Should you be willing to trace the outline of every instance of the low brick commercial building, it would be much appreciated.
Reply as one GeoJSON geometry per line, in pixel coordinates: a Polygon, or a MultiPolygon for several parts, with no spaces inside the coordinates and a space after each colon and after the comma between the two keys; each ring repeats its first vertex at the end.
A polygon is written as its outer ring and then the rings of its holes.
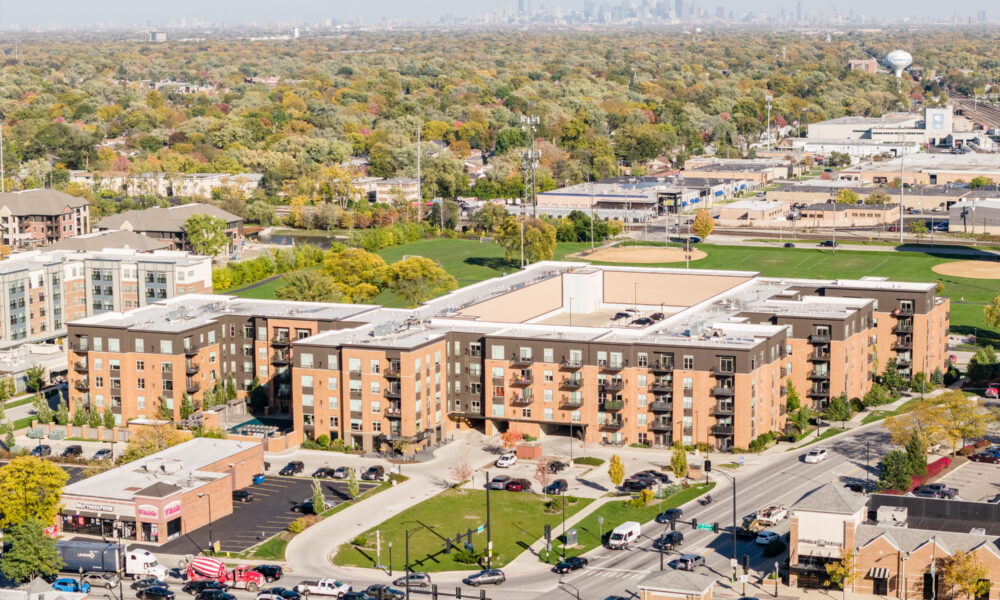
{"type": "Polygon", "coordinates": [[[263,446],[257,442],[196,438],[152,455],[69,485],[63,492],[60,527],[63,532],[153,543],[162,543],[195,530],[232,513],[232,491],[251,485],[253,475],[263,471],[263,446]]]}
{"type": "Polygon", "coordinates": [[[946,582],[947,563],[958,552],[972,554],[988,571],[992,587],[982,600],[1000,599],[1000,545],[994,517],[972,524],[986,527],[971,529],[967,521],[939,515],[970,515],[975,511],[994,513],[996,508],[988,504],[951,500],[874,495],[870,498],[850,491],[837,482],[814,489],[792,506],[789,551],[789,585],[806,588],[822,587],[827,578],[826,565],[852,554],[854,577],[849,590],[854,593],[896,597],[902,599],[932,598],[949,600],[966,596],[946,582]],[[909,521],[877,523],[878,506],[885,507],[900,504],[894,511],[897,515],[923,515],[909,521]]]}

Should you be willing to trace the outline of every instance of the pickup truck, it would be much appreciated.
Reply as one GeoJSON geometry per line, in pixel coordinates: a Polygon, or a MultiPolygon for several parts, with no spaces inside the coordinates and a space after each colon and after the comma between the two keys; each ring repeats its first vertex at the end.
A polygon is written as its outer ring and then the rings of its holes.
{"type": "Polygon", "coordinates": [[[759,523],[766,526],[773,526],[788,517],[788,511],[787,507],[780,505],[769,505],[757,511],[754,516],[759,523]]]}
{"type": "Polygon", "coordinates": [[[303,581],[295,587],[295,591],[307,596],[311,595],[326,596],[330,596],[339,598],[348,592],[352,591],[352,586],[331,578],[325,578],[317,581],[303,581]]]}

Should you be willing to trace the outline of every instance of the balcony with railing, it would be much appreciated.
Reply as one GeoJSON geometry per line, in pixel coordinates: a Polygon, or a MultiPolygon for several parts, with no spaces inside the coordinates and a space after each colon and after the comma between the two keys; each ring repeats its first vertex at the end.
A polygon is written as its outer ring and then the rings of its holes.
{"type": "Polygon", "coordinates": [[[711,427],[711,433],[717,437],[734,436],[734,428],[732,424],[716,424],[711,427]]]}
{"type": "Polygon", "coordinates": [[[912,366],[912,357],[909,355],[897,355],[895,361],[897,366],[903,368],[912,366]]]}
{"type": "Polygon", "coordinates": [[[810,373],[809,378],[813,380],[830,380],[830,374],[829,370],[817,370],[815,369],[810,373]]]}
{"type": "Polygon", "coordinates": [[[287,335],[276,335],[271,340],[271,345],[274,347],[283,347],[288,346],[291,342],[291,338],[287,335]]]}
{"type": "Polygon", "coordinates": [[[272,357],[272,363],[276,365],[285,365],[289,364],[290,360],[290,353],[286,351],[287,352],[276,352],[272,357]]]}
{"type": "Polygon", "coordinates": [[[734,414],[734,407],[733,403],[729,402],[721,402],[716,404],[712,412],[713,416],[714,415],[730,416],[734,414]]]}
{"type": "Polygon", "coordinates": [[[913,330],[913,325],[912,320],[899,320],[892,329],[893,333],[898,334],[902,334],[911,333],[913,330]]]}
{"type": "Polygon", "coordinates": [[[664,374],[673,372],[674,367],[672,361],[654,361],[649,367],[651,371],[655,374],[664,374]]]}
{"type": "Polygon", "coordinates": [[[397,399],[401,398],[401,389],[396,386],[387,386],[384,391],[384,397],[391,399],[397,399]]]}
{"type": "Polygon", "coordinates": [[[603,391],[614,392],[621,391],[624,387],[624,382],[621,380],[604,380],[599,383],[599,389],[603,391]]]}
{"type": "Polygon", "coordinates": [[[809,357],[810,362],[830,362],[830,355],[829,351],[816,351],[811,353],[809,357]]]}
{"type": "Polygon", "coordinates": [[[90,386],[89,382],[87,378],[84,378],[77,381],[74,388],[81,391],[85,391],[89,390],[90,386]]]}
{"type": "Polygon", "coordinates": [[[627,365],[627,361],[607,361],[609,362],[599,363],[601,370],[608,372],[618,372],[622,370],[627,365]]]}
{"type": "Polygon", "coordinates": [[[583,361],[581,360],[563,359],[560,364],[561,368],[565,370],[577,370],[583,367],[583,361]]]}
{"type": "Polygon", "coordinates": [[[195,356],[199,353],[198,349],[192,346],[184,346],[184,352],[185,356],[190,358],[195,356]]]}
{"type": "Polygon", "coordinates": [[[75,371],[80,372],[87,372],[89,369],[88,364],[82,361],[76,361],[73,366],[75,371]]]}
{"type": "Polygon", "coordinates": [[[673,427],[673,422],[669,419],[654,419],[649,423],[648,428],[653,431],[661,432],[666,431],[672,431],[673,427]]]}
{"type": "Polygon", "coordinates": [[[610,399],[604,401],[600,403],[600,409],[604,411],[621,411],[624,407],[624,400],[610,399]]]}
{"type": "Polygon", "coordinates": [[[400,419],[402,415],[401,406],[397,403],[392,403],[384,409],[384,413],[387,418],[394,419],[400,419]]]}
{"type": "Polygon", "coordinates": [[[731,377],[735,375],[734,368],[729,366],[716,365],[711,367],[709,371],[711,375],[718,377],[731,377]]]}
{"type": "Polygon", "coordinates": [[[671,381],[654,380],[650,386],[651,391],[655,394],[669,393],[673,391],[673,382],[671,381]]]}
{"type": "Polygon", "coordinates": [[[191,361],[186,361],[185,369],[186,375],[191,376],[189,375],[194,375],[198,373],[200,369],[199,364],[191,361]]]}
{"type": "Polygon", "coordinates": [[[661,413],[672,412],[673,408],[673,403],[668,401],[655,401],[649,404],[650,410],[655,413],[661,413]]]}
{"type": "Polygon", "coordinates": [[[71,343],[69,346],[70,350],[78,354],[87,354],[90,350],[89,345],[85,344],[75,343],[71,343]]]}
{"type": "Polygon", "coordinates": [[[734,396],[735,391],[733,387],[727,386],[718,386],[718,385],[713,388],[713,395],[719,397],[730,397],[734,396]]]}
{"type": "Polygon", "coordinates": [[[897,317],[909,317],[914,315],[914,306],[902,306],[892,311],[892,316],[897,317]]]}
{"type": "Polygon", "coordinates": [[[189,394],[193,394],[199,391],[201,385],[196,381],[189,380],[186,385],[186,392],[189,394]]]}
{"type": "Polygon", "coordinates": [[[582,378],[567,377],[569,378],[563,378],[560,384],[560,388],[571,389],[578,389],[582,387],[583,383],[582,378]]]}
{"type": "Polygon", "coordinates": [[[830,398],[830,388],[827,386],[818,386],[814,385],[809,391],[808,396],[816,398],[830,398]]]}
{"type": "Polygon", "coordinates": [[[607,429],[614,430],[621,429],[624,425],[624,419],[620,418],[615,419],[609,419],[599,426],[603,429],[607,429]]]}
{"type": "Polygon", "coordinates": [[[902,336],[898,336],[896,340],[893,343],[893,349],[898,350],[907,350],[912,349],[913,345],[913,340],[911,335],[904,335],[902,336]]]}
{"type": "Polygon", "coordinates": [[[396,379],[400,378],[401,374],[400,364],[399,362],[391,361],[383,373],[384,377],[391,379],[396,379]]]}
{"type": "Polygon", "coordinates": [[[583,403],[583,398],[575,398],[569,395],[563,395],[560,400],[560,408],[567,409],[574,409],[582,407],[583,403]]]}
{"type": "Polygon", "coordinates": [[[534,401],[534,396],[529,394],[516,394],[511,397],[510,403],[514,406],[527,406],[531,405],[534,401]]]}
{"type": "Polygon", "coordinates": [[[533,359],[531,356],[523,355],[514,355],[511,360],[512,365],[516,367],[530,367],[533,363],[533,359]]]}
{"type": "Polygon", "coordinates": [[[831,335],[828,333],[817,333],[809,336],[809,342],[812,344],[827,344],[831,342],[831,335]]]}
{"type": "Polygon", "coordinates": [[[531,385],[533,382],[533,377],[531,373],[525,373],[514,377],[511,381],[511,385],[517,387],[523,387],[531,385]]]}

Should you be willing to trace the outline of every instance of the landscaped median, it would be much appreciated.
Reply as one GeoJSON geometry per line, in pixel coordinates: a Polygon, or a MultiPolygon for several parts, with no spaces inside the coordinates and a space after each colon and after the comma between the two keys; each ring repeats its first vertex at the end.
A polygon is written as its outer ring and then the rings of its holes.
{"type": "MultiPolygon", "coordinates": [[[[658,501],[654,501],[643,507],[630,507],[628,499],[609,502],[600,507],[571,527],[577,531],[577,545],[566,548],[566,556],[574,556],[581,555],[601,545],[602,537],[606,537],[616,526],[628,521],[635,521],[643,524],[654,519],[659,514],[665,510],[682,506],[714,488],[714,482],[693,485],[680,490],[658,501]]],[[[547,556],[540,556],[544,561],[554,565],[562,559],[562,544],[565,540],[560,529],[560,537],[553,539],[552,550],[547,556]]]]}
{"type": "MultiPolygon", "coordinates": [[[[381,564],[389,565],[389,542],[393,543],[391,561],[393,570],[405,570],[405,531],[410,530],[410,564],[412,570],[431,572],[480,569],[478,563],[464,551],[465,533],[471,528],[475,556],[482,555],[486,549],[486,530],[476,531],[486,523],[486,491],[453,488],[426,500],[390,518],[339,548],[333,559],[334,565],[372,568],[378,560],[379,550],[376,546],[376,530],[381,544],[381,564]],[[454,538],[461,532],[463,540],[457,543],[450,553],[445,553],[445,538],[454,538]]],[[[562,519],[562,498],[553,496],[546,498],[535,494],[500,491],[491,491],[490,499],[494,567],[504,566],[544,535],[544,525],[549,524],[555,530],[562,519]]],[[[566,517],[570,517],[594,500],[566,497],[566,517]]]]}

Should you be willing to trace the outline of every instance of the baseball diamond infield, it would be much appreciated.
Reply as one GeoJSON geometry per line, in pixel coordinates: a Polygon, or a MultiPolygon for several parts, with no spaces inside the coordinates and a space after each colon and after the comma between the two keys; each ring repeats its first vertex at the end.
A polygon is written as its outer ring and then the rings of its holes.
{"type": "Polygon", "coordinates": [[[932,267],[934,272],[944,275],[976,279],[1000,279],[1000,262],[990,261],[968,260],[941,263],[932,267]]]}
{"type": "MultiPolygon", "coordinates": [[[[576,258],[580,258],[590,261],[612,263],[673,263],[686,261],[685,252],[682,248],[670,247],[636,246],[625,246],[599,249],[589,254],[578,253],[572,256],[576,258]]],[[[690,260],[698,260],[708,256],[703,250],[691,249],[690,254],[690,260]]]]}

